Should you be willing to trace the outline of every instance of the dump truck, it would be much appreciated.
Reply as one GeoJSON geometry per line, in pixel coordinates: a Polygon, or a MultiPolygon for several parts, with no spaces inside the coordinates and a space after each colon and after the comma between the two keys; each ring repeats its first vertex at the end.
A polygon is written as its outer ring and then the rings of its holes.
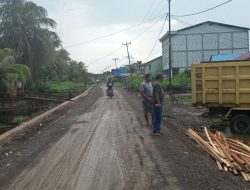
{"type": "Polygon", "coordinates": [[[208,109],[210,113],[214,113],[221,114],[222,118],[230,121],[230,127],[232,132],[238,134],[250,134],[250,61],[229,61],[225,62],[209,62],[198,64],[192,64],[192,101],[193,105],[198,106],[202,106],[208,109]]]}

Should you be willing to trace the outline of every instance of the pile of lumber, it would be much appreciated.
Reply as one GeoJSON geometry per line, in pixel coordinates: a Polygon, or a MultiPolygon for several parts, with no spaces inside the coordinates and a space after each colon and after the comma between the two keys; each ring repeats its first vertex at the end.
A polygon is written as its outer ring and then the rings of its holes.
{"type": "Polygon", "coordinates": [[[234,173],[235,175],[242,174],[242,175],[246,181],[250,181],[250,147],[247,145],[237,140],[226,138],[221,132],[217,132],[213,133],[206,128],[205,129],[205,135],[200,135],[191,129],[187,129],[187,135],[197,143],[203,149],[215,159],[218,167],[221,170],[229,171],[234,173]]]}

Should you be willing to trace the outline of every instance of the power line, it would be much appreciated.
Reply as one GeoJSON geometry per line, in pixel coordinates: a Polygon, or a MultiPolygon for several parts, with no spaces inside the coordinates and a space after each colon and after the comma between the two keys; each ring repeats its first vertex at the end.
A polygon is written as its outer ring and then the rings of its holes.
{"type": "Polygon", "coordinates": [[[93,39],[78,43],[70,45],[71,46],[67,46],[64,48],[69,48],[82,45],[85,44],[95,41],[108,37],[114,35],[127,31],[133,28],[135,28],[144,24],[152,21],[158,18],[164,16],[162,15],[166,15],[166,13],[159,15],[153,18],[146,20],[146,21],[139,24],[134,25],[130,27],[123,29],[119,31],[118,31],[108,34],[95,38],[93,38],[93,39]]]}
{"type": "MultiPolygon", "coordinates": [[[[164,9],[165,10],[158,11],[159,8],[163,1],[164,0],[160,0],[158,4],[157,4],[155,8],[154,4],[156,3],[156,0],[153,0],[150,6],[143,19],[141,22],[145,21],[145,18],[146,20],[148,16],[150,18],[156,15],[152,14],[152,13],[156,13],[155,12],[159,14],[164,13],[165,13],[166,10],[164,9]]],[[[165,16],[164,14],[163,16],[165,16]]],[[[144,26],[143,28],[145,28],[144,26]]]]}
{"type": "MultiPolygon", "coordinates": [[[[112,55],[121,49],[122,49],[122,45],[121,47],[116,49],[102,57],[97,59],[94,61],[89,64],[92,64],[96,63],[112,55]]],[[[158,23],[161,18],[160,17],[157,21],[152,24],[141,33],[131,40],[131,42],[134,42],[135,41],[140,37],[151,28],[157,23],[158,23]]]]}
{"type": "MultiPolygon", "coordinates": [[[[156,12],[158,12],[156,13],[161,12],[157,10],[161,7],[161,4],[166,0],[162,1],[164,0],[160,0],[156,6],[155,8],[152,4],[152,12],[148,14],[150,15],[147,16],[152,17],[153,17],[154,13],[156,12]]],[[[164,11],[165,13],[165,8],[164,11]]]]}
{"type": "Polygon", "coordinates": [[[156,1],[157,0],[152,0],[152,3],[151,3],[149,8],[144,16],[142,20],[143,23],[147,17],[148,16],[150,12],[153,7],[153,6],[156,1]]]}
{"type": "Polygon", "coordinates": [[[147,58],[147,61],[152,54],[159,40],[163,30],[165,26],[165,24],[169,15],[167,14],[165,18],[164,22],[160,31],[157,37],[157,39],[154,44],[154,45],[149,54],[147,58]]]}
{"type": "Polygon", "coordinates": [[[157,21],[152,24],[142,32],[134,38],[130,41],[132,42],[136,40],[149,30],[151,28],[161,20],[162,18],[161,17],[157,20],[155,20],[157,21]]]}
{"type": "Polygon", "coordinates": [[[97,59],[94,61],[89,64],[91,64],[101,61],[101,60],[106,58],[107,57],[111,56],[112,55],[123,48],[123,46],[122,46],[118,48],[109,53],[102,57],[97,59]]]}
{"type": "Polygon", "coordinates": [[[231,2],[232,1],[234,0],[229,0],[225,2],[210,8],[205,10],[194,13],[183,15],[174,15],[172,16],[179,17],[187,17],[196,15],[204,13],[212,10],[222,6],[231,2]]]}

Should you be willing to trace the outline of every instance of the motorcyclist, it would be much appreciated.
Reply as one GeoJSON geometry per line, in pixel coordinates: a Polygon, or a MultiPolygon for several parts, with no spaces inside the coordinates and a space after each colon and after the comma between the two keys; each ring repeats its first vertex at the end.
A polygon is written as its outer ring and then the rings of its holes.
{"type": "Polygon", "coordinates": [[[108,91],[109,93],[111,91],[113,95],[113,82],[111,78],[108,78],[107,83],[107,91],[106,91],[108,95],[108,91]]]}

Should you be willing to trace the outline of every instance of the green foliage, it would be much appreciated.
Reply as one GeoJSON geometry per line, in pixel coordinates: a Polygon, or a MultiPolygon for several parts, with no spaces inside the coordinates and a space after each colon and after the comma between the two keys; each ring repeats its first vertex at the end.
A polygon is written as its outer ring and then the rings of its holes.
{"type": "Polygon", "coordinates": [[[58,92],[66,90],[73,89],[82,88],[83,86],[83,84],[82,83],[78,83],[70,81],[66,81],[62,82],[58,81],[52,81],[54,82],[49,82],[43,85],[40,85],[39,90],[42,91],[58,91],[58,92]]]}
{"type": "Polygon", "coordinates": [[[4,49],[0,49],[0,62],[1,62],[6,58],[10,56],[14,56],[14,51],[12,49],[6,48],[2,48],[4,49]]]}
{"type": "MultiPolygon", "coordinates": [[[[174,90],[179,91],[190,91],[191,89],[191,72],[188,70],[183,73],[180,73],[180,74],[173,77],[172,81],[174,90]]],[[[132,79],[130,78],[122,82],[122,85],[127,87],[129,90],[134,91],[139,91],[139,88],[144,79],[143,78],[142,76],[133,76],[132,79]]],[[[164,91],[168,91],[169,89],[169,82],[167,78],[163,83],[163,87],[164,91]]],[[[155,83],[155,81],[151,82],[154,83],[155,83]]]]}
{"type": "MultiPolygon", "coordinates": [[[[173,76],[172,81],[173,86],[174,90],[179,91],[190,91],[191,89],[191,72],[188,70],[175,76],[173,76]]],[[[163,87],[165,91],[169,90],[169,80],[167,79],[168,80],[164,80],[163,87]]]]}
{"type": "Polygon", "coordinates": [[[71,61],[69,65],[68,72],[69,81],[70,80],[76,82],[84,81],[87,80],[87,69],[85,63],[81,62],[71,61]]]}
{"type": "Polygon", "coordinates": [[[60,44],[60,40],[56,33],[50,30],[55,27],[56,23],[51,19],[47,17],[47,10],[42,7],[37,5],[31,1],[17,0],[11,0],[5,2],[0,8],[0,26],[0,45],[3,47],[9,47],[15,50],[17,61],[21,63],[25,64],[31,68],[34,80],[38,81],[42,78],[47,77],[44,74],[47,68],[52,66],[54,58],[54,54],[55,48],[59,48],[60,44]]]}
{"type": "MultiPolygon", "coordinates": [[[[8,65],[16,63],[28,66],[31,69],[32,77],[37,86],[51,80],[58,81],[58,80],[63,81],[68,80],[87,83],[89,79],[86,67],[84,63],[71,60],[67,51],[62,48],[61,41],[54,29],[56,25],[55,21],[49,18],[48,15],[47,10],[31,1],[21,0],[2,0],[0,3],[0,62],[4,65],[8,65]],[[4,48],[9,46],[9,49],[4,48]]],[[[29,73],[20,66],[15,66],[15,68],[7,68],[11,71],[9,75],[12,79],[16,77],[23,81],[25,79],[17,70],[23,69],[22,73],[27,76],[29,73]],[[18,73],[18,76],[12,73],[18,73]]],[[[7,81],[2,81],[2,85],[7,81]]]]}
{"type": "Polygon", "coordinates": [[[27,119],[27,117],[23,116],[18,116],[14,118],[12,122],[11,120],[11,123],[18,125],[22,124],[21,123],[27,119]]]}
{"type": "MultiPolygon", "coordinates": [[[[8,49],[1,49],[0,52],[0,58],[1,56],[0,63],[0,87],[1,91],[7,93],[11,94],[15,89],[15,83],[18,82],[22,82],[23,86],[24,85],[31,79],[31,72],[29,68],[27,66],[19,64],[13,64],[6,61],[6,58],[10,58],[11,56],[12,51],[8,49]]],[[[14,60],[14,58],[12,55],[12,59],[14,60]]]]}
{"type": "Polygon", "coordinates": [[[141,84],[143,81],[144,80],[142,76],[134,76],[131,78],[127,79],[123,82],[128,89],[135,92],[138,92],[141,84]]]}

